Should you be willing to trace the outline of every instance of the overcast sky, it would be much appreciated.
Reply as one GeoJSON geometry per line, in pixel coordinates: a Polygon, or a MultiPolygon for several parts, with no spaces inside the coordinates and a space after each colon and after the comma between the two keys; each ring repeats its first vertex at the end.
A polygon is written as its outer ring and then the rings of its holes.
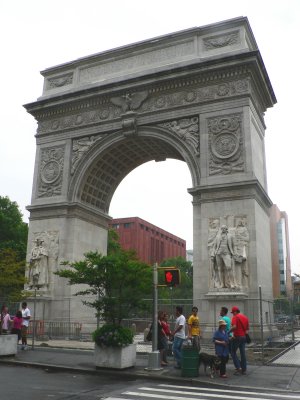
{"type": "MultiPolygon", "coordinates": [[[[0,1],[1,67],[1,145],[0,168],[0,196],[7,196],[18,203],[27,222],[29,214],[24,207],[30,204],[35,152],[35,134],[37,126],[33,117],[26,113],[22,105],[36,100],[42,93],[43,81],[40,71],[52,66],[105,50],[180,30],[247,15],[260,50],[278,102],[275,106],[266,112],[266,149],[269,195],[274,203],[282,210],[287,212],[289,218],[292,271],[300,273],[299,212],[299,151],[300,135],[298,123],[300,83],[299,78],[300,0],[294,0],[226,0],[187,0],[183,1],[171,0],[150,1],[122,0],[28,0],[0,1]]],[[[191,180],[187,166],[182,162],[170,160],[163,163],[148,163],[138,168],[125,178],[115,193],[109,213],[114,217],[138,216],[186,240],[188,248],[192,248],[192,200],[186,189],[191,187],[191,180]]]]}

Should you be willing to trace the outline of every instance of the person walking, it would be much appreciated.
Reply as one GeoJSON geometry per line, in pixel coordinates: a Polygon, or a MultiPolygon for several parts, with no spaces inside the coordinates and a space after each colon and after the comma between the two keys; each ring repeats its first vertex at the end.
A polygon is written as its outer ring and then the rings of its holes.
{"type": "Polygon", "coordinates": [[[181,306],[177,306],[176,309],[176,319],[175,326],[174,330],[172,334],[174,338],[172,349],[175,359],[176,363],[174,367],[180,369],[181,367],[181,361],[182,357],[181,352],[183,343],[185,339],[185,328],[186,320],[183,314],[183,309],[181,306]]]}
{"type": "Polygon", "coordinates": [[[1,328],[2,334],[7,334],[9,329],[9,325],[11,321],[10,316],[8,312],[8,307],[5,305],[3,305],[1,309],[1,319],[0,317],[1,323],[1,328]]]}
{"type": "Polygon", "coordinates": [[[166,336],[165,337],[164,342],[165,346],[165,350],[163,353],[163,361],[167,364],[168,364],[167,357],[169,349],[169,341],[172,335],[171,333],[170,326],[168,322],[168,316],[165,312],[162,317],[161,324],[164,332],[166,336]]]}
{"type": "Polygon", "coordinates": [[[167,335],[166,334],[163,328],[162,321],[163,321],[164,311],[158,311],[158,331],[157,348],[159,351],[160,352],[160,356],[161,366],[165,366],[168,364],[166,360],[166,356],[165,354],[166,348],[166,344],[168,341],[167,335]]]}
{"type": "Polygon", "coordinates": [[[17,310],[15,317],[14,316],[12,320],[13,326],[12,324],[11,334],[16,334],[18,337],[18,344],[21,339],[21,329],[23,320],[22,316],[22,312],[19,310],[18,312],[17,310]]]}
{"type": "Polygon", "coordinates": [[[215,352],[218,357],[219,357],[220,361],[220,377],[223,378],[227,378],[226,371],[226,365],[228,361],[229,357],[229,338],[228,334],[226,330],[226,321],[222,319],[220,320],[219,321],[219,327],[215,332],[213,338],[213,339],[215,346],[215,352]]]}
{"type": "Polygon", "coordinates": [[[198,315],[198,308],[194,306],[192,309],[192,313],[188,319],[188,337],[192,342],[193,347],[195,347],[200,353],[200,321],[198,315]]]}
{"type": "Polygon", "coordinates": [[[22,305],[22,311],[21,309],[22,314],[22,318],[21,335],[22,345],[21,349],[24,350],[28,349],[27,348],[27,335],[30,317],[31,317],[30,311],[28,307],[26,302],[23,302],[22,305]]]}
{"type": "Polygon", "coordinates": [[[233,338],[231,341],[231,356],[236,370],[235,375],[241,374],[245,375],[247,368],[247,363],[245,347],[246,345],[246,334],[249,330],[249,321],[247,316],[241,313],[237,306],[233,306],[231,312],[233,316],[231,320],[231,328],[229,332],[233,332],[233,338]],[[238,349],[240,354],[240,359],[238,358],[237,353],[238,349]]]}
{"type": "Polygon", "coordinates": [[[227,333],[229,333],[231,326],[231,321],[227,314],[228,314],[228,308],[224,306],[220,308],[220,320],[224,320],[226,323],[226,329],[227,333]]]}

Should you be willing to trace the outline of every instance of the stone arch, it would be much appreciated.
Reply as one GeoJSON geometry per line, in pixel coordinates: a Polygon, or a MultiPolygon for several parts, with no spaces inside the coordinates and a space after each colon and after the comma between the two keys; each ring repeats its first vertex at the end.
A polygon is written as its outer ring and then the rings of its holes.
{"type": "MultiPolygon", "coordinates": [[[[266,165],[264,143],[265,128],[264,113],[276,103],[276,98],[247,18],[241,17],[200,28],[194,28],[75,60],[43,71],[44,85],[42,96],[35,102],[25,106],[27,110],[38,121],[36,158],[31,205],[27,259],[32,259],[32,243],[44,243],[47,265],[51,273],[63,259],[80,259],[87,250],[96,249],[104,253],[106,249],[109,205],[117,186],[130,171],[147,161],[173,158],[186,162],[191,174],[193,186],[187,190],[192,195],[194,247],[193,254],[194,304],[198,306],[203,325],[207,322],[209,336],[216,309],[225,304],[229,307],[235,304],[248,313],[258,328],[258,303],[249,299],[258,299],[258,288],[260,284],[266,300],[272,299],[272,276],[270,242],[269,209],[272,203],[267,194],[266,165]],[[240,249],[233,259],[232,266],[239,269],[238,285],[232,278],[229,287],[222,278],[217,283],[215,265],[209,261],[218,241],[222,239],[218,229],[224,225],[232,237],[231,243],[240,249]],[[239,225],[237,221],[243,219],[243,224],[239,225]]],[[[53,278],[39,289],[46,296],[49,305],[46,317],[57,316],[70,318],[69,312],[55,306],[54,299],[63,298],[71,292],[63,283],[53,278]]],[[[72,302],[76,320],[85,315],[86,309],[78,314],[79,302],[72,302]]],[[[268,305],[264,305],[263,313],[269,315],[268,305]]]]}
{"type": "Polygon", "coordinates": [[[193,185],[199,184],[199,170],[197,164],[194,159],[195,156],[188,145],[165,129],[161,128],[145,127],[140,127],[137,135],[126,137],[122,131],[117,132],[107,138],[96,141],[86,153],[82,159],[70,183],[69,196],[70,201],[83,203],[98,209],[104,213],[108,213],[111,200],[116,189],[123,179],[133,170],[144,163],[153,160],[158,162],[166,160],[168,158],[184,161],[188,166],[191,174],[193,185]]]}

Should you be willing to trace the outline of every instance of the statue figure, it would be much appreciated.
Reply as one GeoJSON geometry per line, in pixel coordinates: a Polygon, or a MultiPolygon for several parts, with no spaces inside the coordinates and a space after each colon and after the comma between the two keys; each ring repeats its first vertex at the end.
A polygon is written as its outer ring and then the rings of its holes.
{"type": "Polygon", "coordinates": [[[49,280],[48,271],[48,253],[47,249],[43,246],[44,241],[38,238],[35,241],[35,245],[32,250],[31,255],[30,261],[29,278],[29,284],[30,288],[39,288],[48,285],[49,280]]]}
{"type": "Polygon", "coordinates": [[[220,277],[221,283],[221,288],[227,288],[232,289],[237,287],[234,274],[234,262],[235,250],[234,239],[232,235],[228,231],[228,227],[225,225],[221,225],[221,231],[217,235],[215,239],[212,247],[211,258],[214,264],[214,268],[217,272],[218,280],[220,277]]]}
{"type": "Polygon", "coordinates": [[[248,252],[249,236],[249,232],[245,224],[244,219],[240,219],[237,224],[235,232],[235,242],[236,258],[235,256],[236,267],[240,266],[239,277],[239,283],[243,286],[248,286],[248,278],[249,274],[248,265],[248,252]]]}
{"type": "Polygon", "coordinates": [[[213,219],[210,224],[207,243],[208,251],[210,266],[210,274],[212,286],[215,288],[221,288],[222,286],[221,281],[221,277],[214,261],[214,258],[210,257],[212,256],[212,250],[214,242],[215,239],[219,231],[219,220],[217,219],[213,219]]]}

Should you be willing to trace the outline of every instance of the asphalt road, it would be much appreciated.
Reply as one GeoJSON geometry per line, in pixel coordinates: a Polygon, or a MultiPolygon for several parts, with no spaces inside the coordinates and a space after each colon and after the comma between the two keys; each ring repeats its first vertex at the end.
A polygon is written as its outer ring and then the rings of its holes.
{"type": "Polygon", "coordinates": [[[56,400],[97,400],[106,398],[115,391],[121,392],[130,388],[132,384],[137,382],[131,382],[127,379],[123,381],[118,378],[117,382],[114,377],[83,374],[76,374],[61,372],[56,372],[20,366],[7,366],[1,365],[0,378],[0,400],[47,400],[51,399],[56,400]]]}
{"type": "Polygon", "coordinates": [[[286,391],[278,392],[248,390],[247,388],[243,389],[226,388],[218,385],[195,386],[151,381],[147,380],[123,379],[118,375],[118,377],[70,373],[44,370],[21,366],[9,366],[1,365],[0,380],[0,399],[11,400],[53,400],[134,400],[158,399],[167,400],[213,400],[217,399],[246,400],[300,400],[300,396],[291,394],[286,391]]]}

